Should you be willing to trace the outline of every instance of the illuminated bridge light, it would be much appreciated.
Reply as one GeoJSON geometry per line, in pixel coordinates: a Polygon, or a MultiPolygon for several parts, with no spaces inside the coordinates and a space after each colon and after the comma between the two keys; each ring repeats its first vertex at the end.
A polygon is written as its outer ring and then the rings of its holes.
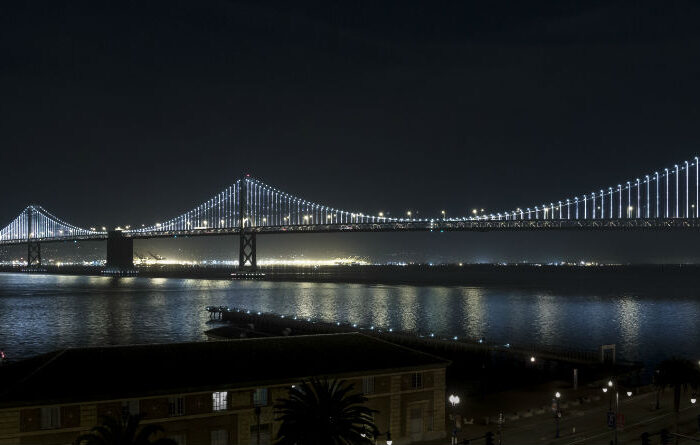
{"type": "MultiPolygon", "coordinates": [[[[448,216],[446,210],[440,211],[441,218],[417,218],[414,210],[406,210],[402,218],[389,217],[384,210],[375,214],[338,209],[288,194],[247,175],[195,207],[173,218],[142,227],[118,226],[127,237],[177,236],[182,230],[189,236],[199,230],[210,233],[215,229],[225,229],[227,234],[255,228],[261,231],[292,231],[306,228],[312,232],[323,224],[326,230],[413,230],[417,229],[460,230],[484,226],[508,228],[517,224],[544,222],[539,227],[547,228],[573,220],[566,224],[576,224],[576,220],[628,219],[630,224],[643,219],[698,219],[700,215],[700,163],[697,156],[691,159],[627,181],[619,181],[616,186],[601,187],[591,194],[582,194],[544,204],[486,213],[483,209],[473,208],[464,216],[448,216]]],[[[85,229],[65,222],[38,205],[29,205],[16,218],[0,229],[0,244],[52,240],[104,239],[107,235],[107,227],[85,229]]],[[[661,220],[658,224],[670,224],[661,220]]]]}

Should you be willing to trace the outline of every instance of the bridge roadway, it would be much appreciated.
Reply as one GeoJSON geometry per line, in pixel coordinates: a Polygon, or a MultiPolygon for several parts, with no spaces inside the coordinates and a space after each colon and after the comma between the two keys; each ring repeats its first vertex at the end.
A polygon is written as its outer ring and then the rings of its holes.
{"type": "MultiPolygon", "coordinates": [[[[577,230],[663,230],[700,228],[700,219],[682,218],[665,218],[661,219],[595,219],[580,220],[564,219],[538,220],[435,220],[375,223],[312,224],[246,227],[245,232],[264,234],[306,233],[386,232],[421,231],[425,232],[446,231],[474,231],[478,232],[495,231],[577,230]]],[[[125,233],[124,236],[135,238],[143,238],[240,234],[241,228],[231,229],[200,229],[180,231],[162,231],[139,233],[125,233]]]]}
{"type": "MultiPolygon", "coordinates": [[[[611,231],[659,231],[700,229],[700,219],[690,218],[624,219],[536,219],[482,220],[420,220],[379,223],[346,223],[286,225],[244,227],[244,232],[259,234],[316,233],[351,233],[396,232],[472,231],[477,232],[502,231],[580,230],[611,231]]],[[[239,226],[229,228],[199,228],[188,230],[158,230],[150,231],[126,230],[120,232],[124,238],[139,239],[239,235],[242,231],[239,226]]],[[[32,238],[31,242],[51,243],[55,242],[107,240],[107,233],[87,235],[37,238],[32,238]]],[[[28,240],[0,240],[0,245],[25,244],[28,240]]]]}
{"type": "Polygon", "coordinates": [[[700,229],[700,218],[623,218],[619,219],[497,219],[488,220],[456,219],[412,220],[377,223],[341,223],[259,226],[220,228],[199,228],[188,230],[152,230],[148,231],[132,230],[116,231],[70,236],[52,237],[0,241],[0,245],[25,244],[30,245],[30,257],[35,256],[38,260],[35,265],[41,265],[40,244],[48,243],[107,240],[107,267],[116,270],[133,268],[133,239],[140,239],[240,235],[239,263],[245,268],[257,268],[256,236],[272,234],[312,233],[433,232],[451,232],[464,231],[478,232],[501,231],[550,231],[559,230],[582,231],[664,231],[700,229]]]}

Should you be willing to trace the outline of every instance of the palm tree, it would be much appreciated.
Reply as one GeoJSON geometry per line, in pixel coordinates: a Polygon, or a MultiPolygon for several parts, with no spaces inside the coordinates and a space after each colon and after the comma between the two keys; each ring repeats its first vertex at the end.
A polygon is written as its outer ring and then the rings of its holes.
{"type": "Polygon", "coordinates": [[[141,416],[137,415],[125,415],[119,419],[112,417],[102,417],[102,424],[92,428],[89,433],[81,435],[75,440],[74,445],[178,445],[174,440],[167,438],[159,438],[155,440],[151,440],[151,436],[164,430],[162,426],[151,424],[140,427],[141,416]]]}
{"type": "Polygon", "coordinates": [[[658,390],[662,390],[666,388],[672,388],[674,397],[675,431],[678,432],[678,421],[680,406],[681,392],[686,391],[688,387],[697,388],[700,381],[700,369],[692,362],[688,360],[679,358],[670,358],[661,362],[656,373],[655,384],[658,390]]]}
{"type": "Polygon", "coordinates": [[[373,410],[364,405],[367,400],[362,394],[352,393],[354,386],[344,381],[321,379],[314,378],[290,389],[287,399],[278,400],[275,406],[276,420],[282,422],[277,435],[277,445],[371,445],[379,432],[373,421],[373,410]]]}

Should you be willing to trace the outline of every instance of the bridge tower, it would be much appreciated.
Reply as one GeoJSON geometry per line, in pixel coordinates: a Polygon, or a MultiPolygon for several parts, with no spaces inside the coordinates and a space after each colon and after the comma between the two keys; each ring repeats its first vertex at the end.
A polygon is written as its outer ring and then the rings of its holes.
{"type": "Polygon", "coordinates": [[[241,185],[238,190],[240,207],[239,220],[240,234],[239,239],[239,269],[244,270],[253,270],[257,269],[256,247],[256,233],[250,229],[252,217],[248,203],[248,191],[249,179],[247,175],[241,182],[241,185]]]}
{"type": "Polygon", "coordinates": [[[41,266],[41,246],[39,241],[32,240],[34,238],[38,238],[33,232],[33,220],[35,209],[33,205],[31,205],[26,209],[27,215],[27,243],[28,247],[27,258],[27,267],[41,266]]]}
{"type": "Polygon", "coordinates": [[[125,237],[121,231],[113,230],[108,232],[107,245],[107,251],[106,272],[113,273],[122,273],[130,271],[134,269],[133,260],[133,238],[125,237]]]}

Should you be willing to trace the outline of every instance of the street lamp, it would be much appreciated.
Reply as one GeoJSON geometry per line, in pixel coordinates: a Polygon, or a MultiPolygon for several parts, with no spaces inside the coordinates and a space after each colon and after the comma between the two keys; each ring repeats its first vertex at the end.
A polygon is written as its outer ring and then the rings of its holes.
{"type": "Polygon", "coordinates": [[[695,404],[697,401],[697,397],[695,393],[691,396],[690,400],[691,404],[695,404]]]}
{"type": "Polygon", "coordinates": [[[458,395],[451,394],[448,399],[452,407],[452,416],[454,424],[452,436],[451,441],[452,445],[455,445],[457,442],[457,419],[455,414],[455,410],[456,406],[460,403],[460,399],[458,395]]]}
{"type": "Polygon", "coordinates": [[[560,405],[560,400],[561,396],[560,392],[557,391],[555,394],[555,403],[556,409],[554,414],[556,426],[556,429],[555,438],[559,438],[560,436],[559,425],[559,421],[561,416],[560,405]]]}
{"type": "MultiPolygon", "coordinates": [[[[607,383],[608,388],[602,388],[605,393],[609,387],[611,390],[609,400],[609,409],[608,414],[614,416],[613,424],[611,425],[614,430],[614,441],[610,442],[618,445],[618,430],[617,419],[619,415],[619,385],[617,381],[610,379],[607,383]],[[612,390],[614,386],[615,392],[615,407],[614,412],[612,404],[613,395],[612,390]]],[[[633,391],[627,391],[627,395],[631,397],[633,391]]]]}
{"type": "MultiPolygon", "coordinates": [[[[607,392],[608,388],[610,388],[612,390],[613,385],[613,381],[611,380],[610,379],[607,383],[607,388],[604,388],[604,392],[607,392]]],[[[610,393],[609,402],[609,411],[612,411],[612,391],[610,393]]]]}

